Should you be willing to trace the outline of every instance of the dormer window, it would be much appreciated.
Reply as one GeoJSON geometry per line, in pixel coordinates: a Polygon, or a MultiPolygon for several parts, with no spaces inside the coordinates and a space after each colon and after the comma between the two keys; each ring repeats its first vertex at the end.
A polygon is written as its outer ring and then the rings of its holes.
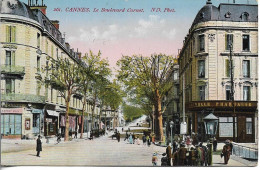
{"type": "Polygon", "coordinates": [[[201,11],[200,16],[201,19],[204,18],[204,12],[202,12],[201,11]]]}
{"type": "Polygon", "coordinates": [[[225,18],[230,18],[231,17],[231,13],[229,12],[228,11],[225,15],[225,18]]]}
{"type": "Polygon", "coordinates": [[[245,13],[242,13],[241,18],[242,21],[248,21],[249,17],[249,14],[247,12],[243,12],[245,13]]]}

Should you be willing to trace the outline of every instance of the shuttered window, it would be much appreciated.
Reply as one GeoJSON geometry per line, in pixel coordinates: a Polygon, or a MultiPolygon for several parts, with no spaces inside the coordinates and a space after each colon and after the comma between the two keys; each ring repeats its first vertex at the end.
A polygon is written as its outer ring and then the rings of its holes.
{"type": "Polygon", "coordinates": [[[226,34],[226,39],[225,37],[226,41],[225,40],[226,44],[226,50],[230,50],[230,44],[231,46],[231,50],[233,50],[233,34],[226,34]]]}
{"type": "Polygon", "coordinates": [[[6,42],[13,43],[17,42],[16,41],[16,26],[6,26],[6,42]]]}

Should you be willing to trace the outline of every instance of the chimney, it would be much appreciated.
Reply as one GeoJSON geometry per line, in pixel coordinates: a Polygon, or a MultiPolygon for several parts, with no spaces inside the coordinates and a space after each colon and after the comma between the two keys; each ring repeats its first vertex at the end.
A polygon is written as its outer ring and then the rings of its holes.
{"type": "Polygon", "coordinates": [[[35,5],[34,0],[28,0],[28,7],[29,5],[30,9],[34,10],[32,9],[38,9],[45,15],[46,15],[46,11],[47,7],[43,2],[43,0],[42,1],[41,6],[39,3],[38,5],[38,0],[36,0],[36,4],[35,5]]]}
{"type": "Polygon", "coordinates": [[[59,30],[59,21],[57,20],[51,20],[52,24],[59,30]]]}

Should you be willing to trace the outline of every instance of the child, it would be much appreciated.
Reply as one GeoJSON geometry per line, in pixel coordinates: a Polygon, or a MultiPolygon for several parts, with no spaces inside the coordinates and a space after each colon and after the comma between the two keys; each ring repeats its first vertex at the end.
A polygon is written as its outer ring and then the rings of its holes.
{"type": "Polygon", "coordinates": [[[152,158],[152,162],[153,166],[157,166],[157,160],[158,162],[157,154],[158,153],[154,152],[152,158]]]}

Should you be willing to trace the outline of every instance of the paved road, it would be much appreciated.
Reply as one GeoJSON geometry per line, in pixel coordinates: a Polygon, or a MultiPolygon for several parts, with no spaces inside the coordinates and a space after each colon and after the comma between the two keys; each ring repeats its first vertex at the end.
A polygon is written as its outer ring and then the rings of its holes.
{"type": "MultiPolygon", "coordinates": [[[[107,136],[106,136],[93,140],[78,139],[73,141],[62,143],[55,145],[51,145],[43,147],[43,152],[41,152],[41,157],[36,157],[36,153],[35,149],[30,149],[22,151],[3,153],[1,155],[2,165],[11,165],[15,166],[22,165],[30,165],[69,166],[151,166],[151,159],[153,152],[157,151],[157,152],[161,153],[165,152],[165,148],[153,145],[152,144],[150,148],[145,145],[128,144],[121,139],[119,143],[115,140],[113,140],[107,136]]],[[[220,155],[216,155],[213,159],[213,166],[255,166],[244,163],[240,160],[231,159],[228,165],[223,164],[223,159],[220,159],[220,155]]],[[[160,161],[161,156],[161,155],[158,156],[160,161]]],[[[158,160],[159,166],[160,162],[158,160]]]]}
{"type": "Polygon", "coordinates": [[[77,141],[68,142],[44,148],[42,153],[41,151],[41,157],[36,157],[36,151],[32,149],[24,151],[7,153],[2,153],[2,165],[54,165],[79,166],[151,166],[151,159],[153,151],[158,151],[162,153],[165,149],[161,147],[155,146],[148,147],[143,145],[136,145],[128,144],[122,140],[118,143],[117,141],[107,137],[101,137],[93,141],[91,140],[82,140],[78,139],[77,141]]]}

